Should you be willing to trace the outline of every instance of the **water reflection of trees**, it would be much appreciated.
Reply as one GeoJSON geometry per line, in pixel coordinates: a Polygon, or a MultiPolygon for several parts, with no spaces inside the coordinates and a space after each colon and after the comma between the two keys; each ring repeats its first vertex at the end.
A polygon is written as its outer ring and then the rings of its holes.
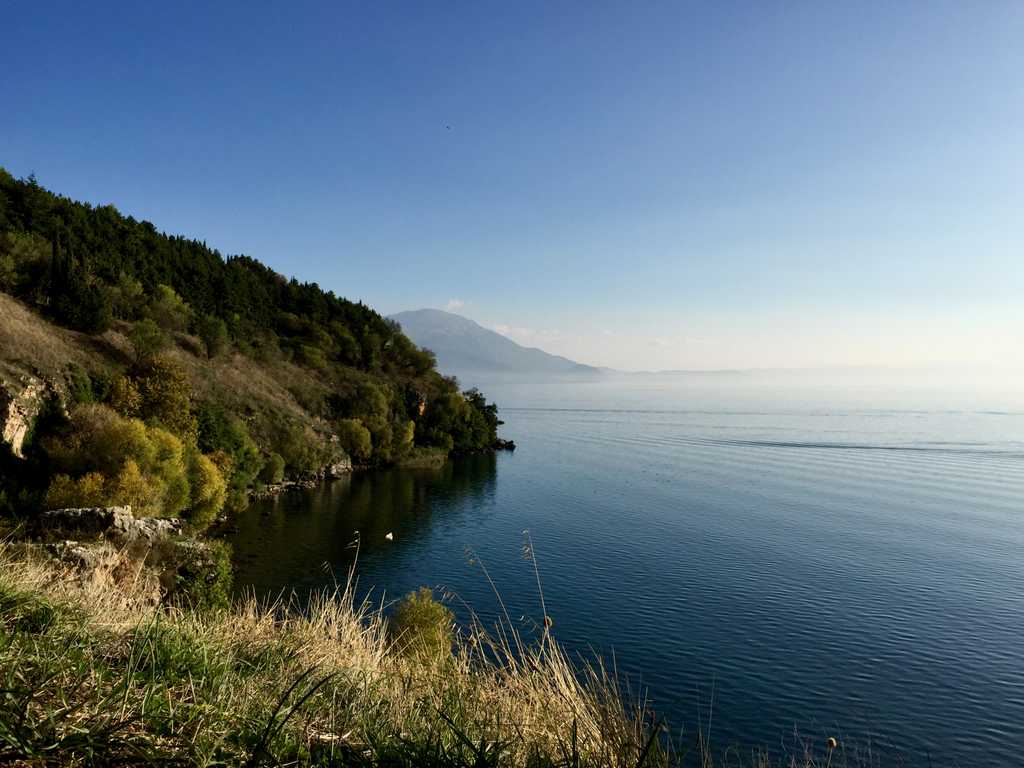
{"type": "Polygon", "coordinates": [[[238,582],[241,587],[251,585],[260,594],[276,593],[283,589],[305,589],[330,584],[335,575],[343,576],[356,554],[351,542],[360,539],[360,558],[388,557],[391,550],[408,546],[425,537],[439,520],[457,527],[460,517],[481,513],[495,490],[498,459],[493,453],[462,457],[434,470],[412,470],[396,469],[358,473],[307,491],[292,492],[273,499],[257,502],[239,518],[237,531],[229,538],[234,548],[238,582]],[[395,532],[395,543],[385,541],[387,532],[395,532]]]}

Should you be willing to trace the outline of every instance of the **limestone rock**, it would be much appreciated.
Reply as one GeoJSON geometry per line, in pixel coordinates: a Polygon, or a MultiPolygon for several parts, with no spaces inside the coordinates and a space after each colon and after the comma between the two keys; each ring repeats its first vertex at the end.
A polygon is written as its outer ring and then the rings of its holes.
{"type": "Polygon", "coordinates": [[[33,376],[28,375],[21,377],[20,381],[0,386],[0,440],[9,445],[14,455],[20,458],[24,458],[23,450],[25,438],[31,429],[37,417],[44,407],[47,390],[45,382],[33,376]]]}
{"type": "Polygon", "coordinates": [[[134,518],[130,506],[71,508],[44,511],[36,518],[34,533],[36,538],[51,541],[61,539],[105,539],[117,546],[126,546],[142,542],[151,544],[159,539],[181,535],[182,521],[171,518],[134,518]]]}
{"type": "Polygon", "coordinates": [[[110,531],[125,531],[131,527],[134,520],[130,507],[93,507],[58,509],[41,512],[34,521],[33,532],[35,538],[50,541],[63,539],[88,540],[102,538],[110,531]]]}
{"type": "Polygon", "coordinates": [[[224,602],[230,583],[230,570],[222,546],[182,536],[182,521],[169,518],[135,518],[127,506],[49,510],[38,515],[34,532],[36,538],[48,543],[41,545],[82,588],[102,590],[123,586],[122,593],[153,603],[166,599],[192,604],[200,602],[224,602]]]}
{"type": "Polygon", "coordinates": [[[330,478],[337,478],[352,472],[353,468],[351,457],[344,456],[326,467],[325,472],[326,476],[330,478]]]}

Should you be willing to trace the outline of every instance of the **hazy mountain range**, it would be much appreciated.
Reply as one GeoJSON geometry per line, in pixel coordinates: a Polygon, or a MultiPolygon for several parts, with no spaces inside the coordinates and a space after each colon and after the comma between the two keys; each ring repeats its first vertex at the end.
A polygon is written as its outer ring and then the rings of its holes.
{"type": "Polygon", "coordinates": [[[413,342],[434,352],[437,357],[439,371],[461,376],[467,373],[509,373],[543,375],[601,376],[605,370],[580,363],[530,347],[525,347],[498,333],[488,329],[465,317],[436,309],[421,309],[394,314],[390,318],[399,322],[404,332],[413,342]]]}
{"type": "Polygon", "coordinates": [[[415,343],[434,352],[437,357],[438,370],[462,378],[467,375],[492,374],[521,374],[525,375],[593,378],[610,376],[709,377],[740,377],[744,372],[733,370],[667,370],[640,372],[625,372],[610,368],[590,366],[532,347],[526,347],[461,315],[435,309],[420,309],[393,314],[389,317],[398,322],[407,336],[415,343]]]}

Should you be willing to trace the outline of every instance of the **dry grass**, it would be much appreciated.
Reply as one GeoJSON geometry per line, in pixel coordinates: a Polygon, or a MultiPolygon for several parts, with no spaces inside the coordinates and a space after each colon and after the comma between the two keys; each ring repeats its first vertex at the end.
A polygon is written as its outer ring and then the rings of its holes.
{"type": "Polygon", "coordinates": [[[94,729],[100,736],[88,749],[107,751],[105,759],[181,760],[189,764],[297,761],[317,764],[414,765],[657,765],[665,762],[638,710],[626,710],[614,681],[597,665],[578,671],[550,638],[528,648],[506,631],[496,638],[478,627],[458,641],[452,654],[429,660],[405,657],[394,648],[381,610],[355,602],[351,585],[315,599],[305,611],[247,601],[229,612],[201,614],[146,606],[130,589],[87,590],[41,561],[15,557],[8,549],[0,554],[0,689],[23,692],[24,712],[0,709],[0,758],[72,760],[86,755],[72,735],[94,729]],[[12,738],[10,719],[26,714],[35,722],[57,721],[56,732],[12,738]],[[51,744],[65,744],[66,752],[54,753],[51,744]]]}
{"type": "Polygon", "coordinates": [[[296,419],[308,419],[307,415],[285,384],[290,380],[304,381],[311,377],[307,371],[286,363],[274,364],[280,371],[273,370],[239,353],[234,353],[227,357],[210,361],[179,352],[176,358],[190,370],[197,395],[202,399],[211,399],[241,413],[257,405],[264,409],[285,414],[296,419]]]}
{"type": "Polygon", "coordinates": [[[55,377],[60,376],[70,362],[83,363],[88,356],[75,337],[79,335],[60,328],[46,321],[18,301],[0,291],[0,363],[7,368],[7,373],[37,372],[45,376],[55,377]]]}

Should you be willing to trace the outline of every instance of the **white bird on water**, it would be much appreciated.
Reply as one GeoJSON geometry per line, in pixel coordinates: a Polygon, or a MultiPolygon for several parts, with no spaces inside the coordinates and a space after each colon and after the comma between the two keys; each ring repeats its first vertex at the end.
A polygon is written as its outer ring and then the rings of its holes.
{"type": "Polygon", "coordinates": [[[394,537],[392,532],[388,532],[385,536],[384,538],[388,541],[393,541],[394,537]]]}

